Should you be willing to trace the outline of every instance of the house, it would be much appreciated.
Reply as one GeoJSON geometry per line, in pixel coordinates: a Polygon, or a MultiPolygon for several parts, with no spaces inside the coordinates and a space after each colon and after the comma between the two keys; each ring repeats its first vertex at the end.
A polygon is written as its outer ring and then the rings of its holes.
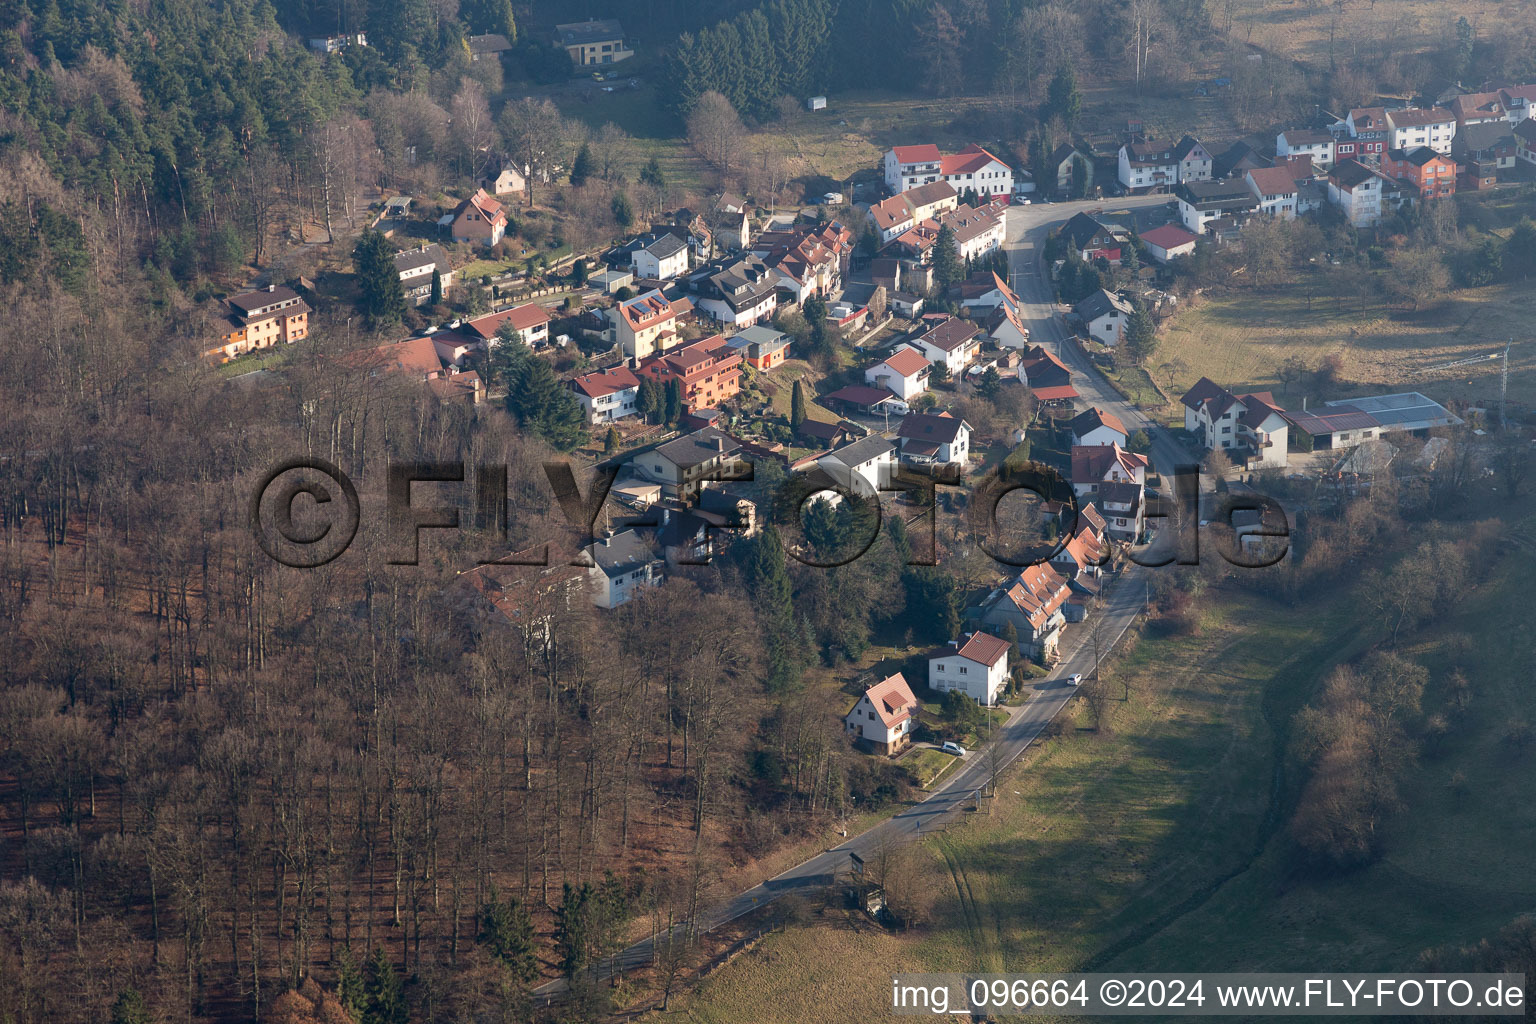
{"type": "Polygon", "coordinates": [[[924,334],[908,340],[929,362],[943,364],[948,370],[952,377],[958,377],[973,360],[980,349],[980,330],[973,322],[954,317],[947,317],[934,323],[924,334]]]}
{"type": "Polygon", "coordinates": [[[1024,351],[1020,362],[1019,375],[1036,399],[1043,404],[1069,404],[1080,395],[1071,383],[1071,371],[1061,360],[1038,344],[1024,351]]]}
{"type": "Polygon", "coordinates": [[[1179,159],[1175,156],[1173,144],[1165,141],[1144,141],[1126,143],[1119,148],[1117,180],[1128,189],[1152,188],[1176,185],[1179,181],[1179,159]]]}
{"type": "Polygon", "coordinates": [[[808,465],[821,470],[840,486],[856,493],[872,496],[888,486],[894,475],[897,462],[895,444],[880,435],[870,435],[815,458],[808,465]]]}
{"type": "Polygon", "coordinates": [[[698,313],[725,327],[743,328],[762,323],[773,316],[778,304],[778,277],[760,258],[750,255],[742,255],[723,264],[704,269],[690,276],[688,286],[696,295],[693,304],[698,313]]]}
{"type": "Polygon", "coordinates": [[[855,437],[847,423],[831,423],[818,420],[806,419],[795,429],[797,435],[812,443],[815,448],[829,449],[844,444],[855,437]]]}
{"type": "Polygon", "coordinates": [[[1198,235],[1206,233],[1206,229],[1213,221],[1230,216],[1239,217],[1252,212],[1258,205],[1246,182],[1232,181],[1192,182],[1179,185],[1175,191],[1181,221],[1188,230],[1198,235]]]}
{"type": "Polygon", "coordinates": [[[1121,420],[1112,413],[1091,406],[1068,422],[1074,446],[1090,446],[1115,444],[1124,447],[1128,440],[1129,434],[1121,420]]]}
{"type": "Polygon", "coordinates": [[[588,279],[588,286],[597,290],[603,294],[612,295],[622,288],[630,287],[634,284],[635,278],[632,271],[624,270],[608,270],[592,274],[588,279]]]}
{"type": "Polygon", "coordinates": [[[1122,483],[1129,482],[1144,485],[1149,459],[1144,455],[1127,451],[1114,442],[1109,445],[1073,446],[1070,453],[1071,463],[1070,476],[1074,493],[1079,497],[1095,497],[1100,487],[1107,483],[1122,483]]]}
{"type": "Polygon", "coordinates": [[[898,429],[899,457],[901,462],[922,466],[950,465],[959,467],[963,473],[968,464],[971,427],[964,419],[943,412],[938,414],[913,413],[906,416],[898,429]]]}
{"type": "Polygon", "coordinates": [[[898,237],[891,245],[924,263],[931,262],[933,248],[943,227],[948,227],[953,235],[960,259],[969,260],[1000,248],[1004,240],[1004,222],[1002,211],[989,204],[978,210],[968,205],[962,205],[939,216],[919,223],[898,237]]]}
{"type": "Polygon", "coordinates": [[[551,624],[556,614],[589,600],[592,587],[588,568],[560,559],[548,559],[552,565],[537,564],[547,556],[544,544],[512,554],[511,558],[477,566],[461,573],[446,595],[456,611],[480,621],[493,621],[514,627],[525,641],[536,639],[546,643],[551,637],[551,624]]]}
{"type": "Polygon", "coordinates": [[[589,570],[589,577],[592,582],[592,602],[598,607],[612,609],[630,600],[639,590],[660,585],[664,579],[664,566],[649,541],[633,529],[626,529],[602,538],[585,549],[594,563],[589,570]]]}
{"type": "Polygon", "coordinates": [[[1314,166],[1324,171],[1332,167],[1336,160],[1336,140],[1332,133],[1312,130],[1289,129],[1276,135],[1276,155],[1281,159],[1297,156],[1309,157],[1314,166]]]}
{"type": "Polygon", "coordinates": [[[282,343],[292,343],[308,336],[308,316],[313,310],[292,288],[273,284],[262,290],[242,293],[229,297],[225,303],[226,314],[217,344],[204,351],[204,358],[226,362],[240,355],[282,343]]]}
{"type": "Polygon", "coordinates": [[[491,247],[501,241],[507,225],[507,217],[501,203],[490,197],[483,188],[459,204],[451,214],[450,231],[452,240],[457,243],[470,243],[491,247]]]}
{"type": "Polygon", "coordinates": [[[632,263],[636,277],[649,280],[664,281],[676,277],[687,271],[689,264],[688,245],[680,238],[668,231],[656,235],[642,247],[634,251],[632,263]]]}
{"type": "Polygon", "coordinates": [[[494,347],[501,335],[504,324],[516,333],[516,337],[531,348],[541,348],[548,344],[550,319],[547,311],[535,303],[525,303],[503,311],[478,317],[465,323],[464,330],[481,339],[487,349],[494,347]]]}
{"type": "Polygon", "coordinates": [[[830,300],[840,292],[843,276],[849,269],[855,241],[852,231],[840,222],[834,221],[826,225],[791,231],[765,231],[755,240],[751,251],[778,275],[778,285],[790,293],[796,303],[802,303],[814,294],[830,300]]]}
{"type": "Polygon", "coordinates": [[[310,49],[318,53],[327,55],[338,52],[352,45],[367,47],[366,33],[357,33],[308,38],[307,44],[310,49]]]}
{"type": "Polygon", "coordinates": [[[930,689],[940,692],[960,691],[964,693],[979,704],[993,706],[1007,683],[1010,642],[978,630],[931,653],[928,660],[928,684],[930,689]]]}
{"type": "Polygon", "coordinates": [[[1090,337],[1110,347],[1118,345],[1122,340],[1127,321],[1134,312],[1134,307],[1119,295],[1100,288],[1073,306],[1073,311],[1083,322],[1090,337]]]}
{"type": "Polygon", "coordinates": [[[1248,170],[1254,167],[1266,167],[1274,165],[1274,161],[1263,155],[1251,145],[1241,140],[1226,148],[1213,162],[1213,179],[1222,179],[1234,176],[1240,177],[1248,170]]]}
{"type": "Polygon", "coordinates": [[[440,359],[451,367],[462,368],[470,358],[486,351],[486,341],[476,334],[461,327],[457,329],[446,329],[432,330],[425,336],[429,337],[440,359]]]}
{"type": "Polygon", "coordinates": [[[1386,111],[1386,117],[1389,130],[1386,149],[1408,150],[1420,146],[1426,146],[1444,155],[1449,155],[1457,129],[1457,121],[1450,111],[1443,108],[1412,108],[1386,111]]]}
{"type": "Polygon", "coordinates": [[[1287,220],[1294,219],[1298,213],[1298,187],[1286,168],[1277,166],[1272,168],[1254,168],[1245,173],[1244,180],[1253,196],[1257,199],[1259,212],[1287,220]]]}
{"type": "Polygon", "coordinates": [[[886,389],[904,402],[908,402],[927,390],[927,384],[932,365],[920,350],[904,345],[883,360],[865,370],[865,380],[871,386],[886,389]]]}
{"type": "Polygon", "coordinates": [[[1165,224],[1147,231],[1140,236],[1140,241],[1151,259],[1165,265],[1178,257],[1192,255],[1195,251],[1198,240],[1196,235],[1177,225],[1165,224]]]}
{"type": "Polygon", "coordinates": [[[711,222],[714,239],[722,246],[735,250],[745,250],[751,245],[751,207],[745,199],[731,192],[724,192],[715,200],[711,222]]]}
{"type": "Polygon", "coordinates": [[[1516,155],[1518,160],[1536,165],[1536,119],[1528,118],[1517,125],[1514,131],[1517,146],[1516,155]]]}
{"type": "Polygon", "coordinates": [[[869,215],[882,244],[888,243],[924,221],[932,219],[958,206],[958,192],[946,181],[937,181],[907,190],[871,206],[869,215]]]}
{"type": "Polygon", "coordinates": [[[1095,498],[1106,524],[1105,533],[1110,539],[1136,544],[1145,532],[1145,489],[1142,483],[1135,481],[1111,481],[1099,485],[1095,498]]]}
{"type": "Polygon", "coordinates": [[[1508,126],[1508,111],[1503,96],[1499,91],[1462,94],[1453,98],[1448,105],[1451,114],[1456,121],[1458,134],[1473,125],[1501,122],[1508,126]]]}
{"type": "Polygon", "coordinates": [[[368,377],[373,378],[396,374],[418,381],[432,381],[445,375],[444,366],[430,338],[423,337],[382,345],[372,349],[348,353],[341,357],[345,363],[364,369],[368,377]]]}
{"type": "Polygon", "coordinates": [[[888,294],[889,309],[892,313],[903,317],[909,320],[914,320],[921,315],[926,300],[923,295],[902,291],[895,291],[888,294]]]}
{"type": "Polygon", "coordinates": [[[502,34],[486,34],[482,35],[470,35],[466,40],[472,63],[483,59],[498,59],[502,57],[513,49],[512,43],[502,34]]]}
{"type": "Polygon", "coordinates": [[[1521,122],[1536,116],[1536,85],[1525,85],[1504,87],[1499,90],[1500,99],[1506,109],[1507,120],[1513,126],[1518,126],[1521,122]]]}
{"type": "Polygon", "coordinates": [[[637,373],[641,379],[650,378],[663,388],[675,382],[680,390],[683,410],[687,412],[716,407],[739,394],[742,354],[719,335],[713,335],[653,356],[642,362],[637,373]]]}
{"type": "Polygon", "coordinates": [[[1082,195],[1092,190],[1094,177],[1094,158],[1090,149],[1073,142],[1059,144],[1046,159],[1044,168],[1045,174],[1043,181],[1054,181],[1056,192],[1061,195],[1082,195]]]}
{"type": "Polygon", "coordinates": [[[873,387],[866,385],[849,385],[822,396],[818,403],[830,409],[862,413],[869,415],[881,415],[893,412],[901,413],[906,410],[906,405],[891,392],[883,387],[873,387]]]}
{"type": "Polygon", "coordinates": [[[1177,181],[1182,182],[1211,180],[1214,160],[1210,152],[1195,138],[1186,133],[1173,148],[1173,156],[1177,164],[1177,181]]]}
{"type": "Polygon", "coordinates": [[[1269,391],[1235,395],[1203,376],[1181,399],[1185,412],[1185,429],[1199,437],[1206,448],[1221,449],[1240,455],[1245,449],[1252,453],[1244,459],[1249,468],[1287,465],[1288,425],[1284,414],[1269,391]]]}
{"type": "Polygon", "coordinates": [[[623,353],[632,360],[644,360],[659,351],[664,351],[676,345],[680,337],[677,332],[678,318],[693,308],[688,299],[669,300],[658,290],[651,290],[617,304],[608,311],[609,319],[613,323],[617,342],[621,345],[623,353]]]}
{"type": "Polygon", "coordinates": [[[1086,262],[1101,258],[1116,266],[1121,260],[1121,242],[1112,230],[1087,213],[1079,212],[1067,220],[1059,231],[1058,236],[1077,249],[1086,262]]]}
{"type": "Polygon", "coordinates": [[[1342,124],[1342,132],[1335,131],[1336,140],[1335,155],[1337,164],[1351,158],[1371,165],[1377,162],[1389,146],[1390,126],[1387,119],[1387,111],[1382,107],[1352,108],[1342,124]]]}
{"type": "Polygon", "coordinates": [[[1286,170],[1297,184],[1314,180],[1318,175],[1319,171],[1311,157],[1303,155],[1293,155],[1277,159],[1274,166],[1286,170]]]}
{"type": "Polygon", "coordinates": [[[524,193],[527,187],[526,168],[520,168],[508,157],[498,157],[492,159],[486,168],[480,183],[483,190],[494,196],[512,195],[524,193]]]}
{"type": "Polygon", "coordinates": [[[1020,350],[1028,347],[1030,343],[1030,333],[1017,309],[1004,303],[997,306],[991,315],[985,322],[988,336],[996,346],[1005,350],[1020,350]]]}
{"type": "Polygon", "coordinates": [[[745,361],[760,371],[768,371],[782,364],[787,357],[791,339],[788,335],[764,325],[758,324],[746,328],[730,340],[731,347],[743,353],[745,361]]]}
{"type": "Polygon", "coordinates": [[[393,259],[406,300],[417,306],[426,305],[431,299],[433,274],[439,278],[440,296],[445,296],[452,282],[453,273],[445,250],[438,244],[425,245],[396,254],[393,259]]]}
{"type": "Polygon", "coordinates": [[[1337,163],[1327,178],[1329,202],[1341,208],[1347,221],[1354,227],[1372,227],[1383,217],[1382,186],[1385,179],[1372,168],[1357,160],[1347,159],[1337,163]]]}
{"type": "Polygon", "coordinates": [[[947,182],[957,193],[970,188],[983,198],[1009,195],[1013,188],[1013,173],[1007,164],[986,150],[974,144],[968,145],[957,153],[946,156],[941,154],[936,145],[897,146],[886,153],[883,164],[885,183],[892,196],[919,186],[937,182],[947,182]]]}
{"type": "Polygon", "coordinates": [[[994,270],[982,270],[974,273],[964,281],[952,285],[947,296],[956,301],[967,311],[990,311],[1002,305],[1017,311],[1022,304],[1020,298],[994,270]]]}
{"type": "Polygon", "coordinates": [[[634,51],[626,46],[626,37],[620,22],[614,19],[589,19],[584,22],[560,24],[555,27],[555,44],[566,51],[573,63],[579,67],[616,63],[634,56],[634,51]]]}
{"type": "Polygon", "coordinates": [[[1421,199],[1439,198],[1453,195],[1456,188],[1457,166],[1454,160],[1439,153],[1427,146],[1417,146],[1409,150],[1393,149],[1387,151],[1381,162],[1381,172],[1386,176],[1410,185],[1421,199]]]}
{"type": "Polygon", "coordinates": [[[1310,451],[1351,447],[1393,432],[1424,436],[1430,429],[1461,425],[1463,420],[1420,393],[1412,392],[1328,402],[1313,411],[1285,412],[1284,417],[1295,432],[1299,449],[1310,451]]]}
{"type": "Polygon", "coordinates": [[[1472,124],[1459,131],[1453,143],[1453,156],[1457,163],[1459,174],[1459,187],[1474,190],[1491,187],[1503,173],[1511,171],[1516,167],[1518,145],[1513,127],[1507,121],[1472,124]]]}
{"type": "Polygon", "coordinates": [[[1108,550],[1099,534],[1093,529],[1082,528],[1084,524],[1080,523],[1080,527],[1074,535],[1069,536],[1048,562],[1070,585],[1083,576],[1094,577],[1098,575],[1099,569],[1106,560],[1108,550]]]}
{"type": "Polygon", "coordinates": [[[1013,579],[991,592],[980,607],[979,621],[997,633],[1012,625],[1018,638],[1021,654],[1044,661],[1054,656],[1065,617],[1062,608],[1071,593],[1067,581],[1049,565],[1034,565],[1025,568],[1013,579]]]}
{"type": "Polygon", "coordinates": [[[745,465],[745,453],[740,442],[717,428],[711,426],[702,428],[632,457],[630,464],[643,478],[661,485],[666,495],[687,500],[696,495],[704,483],[740,475],[745,465]]]}
{"type": "Polygon", "coordinates": [[[870,273],[873,286],[885,288],[888,293],[899,290],[902,278],[902,264],[899,259],[888,257],[880,257],[872,260],[870,264],[870,273]]]}
{"type": "Polygon", "coordinates": [[[582,406],[588,422],[594,424],[609,422],[636,414],[636,405],[640,383],[639,378],[627,366],[622,365],[574,377],[568,384],[582,406]]]}
{"type": "Polygon", "coordinates": [[[852,740],[881,754],[892,755],[906,748],[910,743],[919,703],[902,675],[897,673],[868,689],[845,717],[846,732],[852,740]]]}

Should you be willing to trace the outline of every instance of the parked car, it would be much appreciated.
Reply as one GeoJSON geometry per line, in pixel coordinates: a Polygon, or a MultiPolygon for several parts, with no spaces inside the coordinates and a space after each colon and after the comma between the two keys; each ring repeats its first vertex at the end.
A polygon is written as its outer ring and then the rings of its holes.
{"type": "Polygon", "coordinates": [[[964,757],[967,752],[965,748],[959,744],[952,741],[945,741],[941,747],[941,751],[960,757],[964,757]]]}
{"type": "Polygon", "coordinates": [[[844,202],[844,196],[842,192],[832,191],[824,194],[822,198],[823,203],[831,205],[836,205],[844,202]]]}
{"type": "Polygon", "coordinates": [[[1074,687],[1080,685],[1083,676],[1079,673],[1073,673],[1066,679],[1067,685],[1074,687]]]}

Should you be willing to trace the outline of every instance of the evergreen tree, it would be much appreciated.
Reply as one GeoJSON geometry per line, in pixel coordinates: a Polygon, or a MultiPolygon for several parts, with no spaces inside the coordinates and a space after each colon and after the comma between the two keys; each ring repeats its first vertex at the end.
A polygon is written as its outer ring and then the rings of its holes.
{"type": "Polygon", "coordinates": [[[1069,64],[1063,64],[1056,72],[1048,86],[1046,104],[1041,116],[1041,122],[1049,121],[1053,117],[1058,117],[1068,130],[1073,127],[1081,111],[1082,100],[1078,88],[1074,71],[1069,64]]]}
{"type": "Polygon", "coordinates": [[[641,380],[637,391],[636,404],[636,412],[648,423],[658,423],[660,414],[664,411],[664,397],[653,378],[645,375],[641,380]]]}
{"type": "Polygon", "coordinates": [[[559,451],[570,451],[586,437],[583,411],[572,393],[559,380],[548,360],[533,355],[520,340],[499,343],[494,350],[505,367],[503,372],[507,385],[506,407],[525,431],[540,437],[559,451]]]}
{"type": "Polygon", "coordinates": [[[683,412],[683,404],[681,383],[676,377],[668,378],[665,386],[663,411],[662,420],[668,424],[675,424],[680,418],[683,412]]]}
{"type": "Polygon", "coordinates": [[[562,902],[556,913],[556,925],[555,938],[562,971],[567,978],[571,978],[587,966],[590,960],[592,939],[592,888],[587,882],[576,888],[568,882],[563,885],[562,902]]]}
{"type": "Polygon", "coordinates": [[[372,329],[399,322],[405,312],[405,298],[393,260],[394,252],[388,240],[381,232],[370,229],[364,231],[352,254],[361,292],[360,309],[372,329]]]}
{"type": "Polygon", "coordinates": [[[620,438],[615,426],[610,425],[604,440],[604,454],[610,456],[614,454],[619,450],[620,444],[620,438]]]}
{"type": "Polygon", "coordinates": [[[929,379],[931,384],[940,385],[949,383],[951,379],[951,373],[946,363],[936,361],[931,364],[931,369],[929,379]]]}
{"type": "Polygon", "coordinates": [[[342,1006],[353,1019],[359,1019],[366,1006],[367,998],[363,973],[349,945],[344,945],[340,952],[337,963],[337,997],[342,1006]]]}
{"type": "Polygon", "coordinates": [[[122,991],[111,1008],[111,1024],[152,1024],[154,1018],[140,993],[135,988],[129,988],[122,991]]]}
{"type": "Polygon", "coordinates": [[[655,156],[652,156],[639,174],[639,181],[659,190],[665,188],[666,180],[658,160],[655,156]]]}
{"type": "Polygon", "coordinates": [[[367,964],[367,976],[365,988],[366,1004],[361,1024],[408,1024],[408,1010],[401,980],[384,949],[379,945],[367,964]]]}
{"type": "Polygon", "coordinates": [[[960,625],[958,583],[953,575],[931,566],[910,566],[904,570],[902,579],[906,597],[906,623],[920,641],[937,644],[946,642],[957,635],[960,625]]]}
{"type": "Polygon", "coordinates": [[[620,229],[627,231],[635,218],[633,205],[627,194],[623,192],[616,192],[610,203],[610,209],[620,229]]]}
{"type": "Polygon", "coordinates": [[[1139,249],[1140,240],[1134,229],[1127,244],[1122,247],[1121,262],[1121,268],[1129,275],[1134,278],[1141,265],[1139,249]]]}
{"type": "Polygon", "coordinates": [[[458,13],[473,35],[496,34],[504,35],[509,43],[516,44],[519,39],[511,0],[461,0],[458,13]]]}
{"type": "Polygon", "coordinates": [[[1155,322],[1145,308],[1138,306],[1127,320],[1124,336],[1124,342],[1127,353],[1137,365],[1143,365],[1154,354],[1157,343],[1155,322]]]}
{"type": "Polygon", "coordinates": [[[441,305],[443,300],[443,295],[442,276],[438,267],[434,266],[431,282],[431,287],[429,299],[429,306],[435,307],[441,305]]]}
{"type": "Polygon", "coordinates": [[[789,417],[790,427],[797,432],[807,417],[805,397],[801,380],[797,379],[793,384],[789,417]]]}
{"type": "Polygon", "coordinates": [[[933,246],[932,261],[936,290],[942,293],[963,278],[964,273],[954,230],[946,223],[941,228],[933,246]]]}
{"type": "Polygon", "coordinates": [[[507,969],[512,978],[524,985],[530,982],[538,976],[538,964],[534,939],[534,926],[527,909],[515,898],[502,898],[493,885],[486,900],[479,913],[477,942],[487,947],[489,953],[507,969]]]}
{"type": "Polygon", "coordinates": [[[1001,375],[995,366],[989,366],[982,374],[977,385],[978,392],[990,401],[995,402],[1001,393],[1003,383],[1001,375]]]}
{"type": "Polygon", "coordinates": [[[589,143],[583,142],[573,163],[570,175],[570,184],[575,187],[582,187],[593,174],[595,164],[589,143]]]}

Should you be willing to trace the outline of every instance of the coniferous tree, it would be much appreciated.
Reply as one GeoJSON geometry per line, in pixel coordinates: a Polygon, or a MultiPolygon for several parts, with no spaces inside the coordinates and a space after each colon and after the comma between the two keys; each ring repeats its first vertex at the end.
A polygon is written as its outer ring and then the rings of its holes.
{"type": "Polygon", "coordinates": [[[535,936],[533,923],[527,909],[516,898],[504,898],[493,885],[478,915],[479,930],[477,939],[516,981],[526,985],[538,976],[538,964],[534,940],[535,936]]]}
{"type": "Polygon", "coordinates": [[[791,428],[798,432],[801,426],[807,417],[806,406],[806,401],[801,380],[796,380],[793,385],[791,399],[789,418],[791,428]]]}
{"type": "Polygon", "coordinates": [[[635,215],[632,202],[627,194],[623,192],[616,192],[610,203],[610,208],[616,222],[621,230],[627,230],[634,221],[635,215]]]}
{"type": "Polygon", "coordinates": [[[639,174],[639,181],[658,190],[665,188],[666,184],[666,179],[657,158],[653,155],[639,174]]]}
{"type": "Polygon", "coordinates": [[[359,307],[371,328],[376,328],[399,322],[405,310],[405,298],[393,260],[394,252],[389,240],[380,232],[370,229],[365,230],[353,253],[354,264],[359,281],[361,295],[359,307]]]}
{"type": "Polygon", "coordinates": [[[443,298],[443,294],[442,277],[439,268],[434,266],[431,282],[431,286],[429,298],[429,305],[435,307],[442,304],[443,298]]]}
{"type": "Polygon", "coordinates": [[[562,973],[570,979],[587,966],[590,960],[592,939],[592,886],[585,882],[578,887],[566,882],[563,887],[562,902],[556,913],[556,928],[555,937],[562,973]]]}
{"type": "Polygon", "coordinates": [[[604,451],[606,455],[613,455],[619,450],[620,444],[620,438],[615,426],[610,425],[604,440],[604,451]]]}
{"type": "Polygon", "coordinates": [[[594,160],[589,143],[583,142],[574,160],[570,174],[570,182],[573,187],[583,187],[594,172],[594,160]]]}
{"type": "Polygon", "coordinates": [[[636,412],[648,423],[656,423],[660,414],[664,411],[664,397],[652,377],[646,376],[641,379],[637,393],[636,402],[636,412]]]}
{"type": "Polygon", "coordinates": [[[949,286],[961,280],[964,272],[954,231],[946,224],[941,227],[933,248],[932,261],[936,289],[941,293],[947,290],[949,286]]]}
{"type": "Polygon", "coordinates": [[[1081,111],[1081,95],[1078,90],[1075,74],[1071,66],[1066,63],[1059,67],[1048,86],[1046,103],[1041,118],[1042,122],[1048,121],[1053,117],[1059,118],[1068,130],[1072,128],[1081,111]]]}
{"type": "Polygon", "coordinates": [[[337,998],[345,1010],[355,1019],[359,1019],[367,1004],[366,986],[362,968],[358,963],[349,945],[344,945],[340,951],[336,965],[337,973],[337,998]]]}
{"type": "Polygon", "coordinates": [[[1154,354],[1157,343],[1155,322],[1144,307],[1138,306],[1127,319],[1124,338],[1127,353],[1137,365],[1143,365],[1154,354]]]}
{"type": "Polygon", "coordinates": [[[496,356],[505,367],[503,374],[507,386],[506,407],[524,430],[542,438],[557,450],[570,451],[586,436],[581,407],[570,390],[561,383],[548,360],[535,356],[520,340],[504,341],[496,346],[496,356]]]}
{"type": "Polygon", "coordinates": [[[152,1024],[154,1018],[141,994],[135,988],[129,988],[122,991],[112,1006],[111,1015],[111,1024],[152,1024]]]}
{"type": "Polygon", "coordinates": [[[663,422],[674,425],[680,418],[683,412],[683,404],[681,382],[674,377],[667,380],[664,393],[663,422]]]}
{"type": "Polygon", "coordinates": [[[404,994],[402,981],[383,947],[378,946],[367,964],[366,1004],[362,1019],[363,1024],[408,1024],[408,1008],[404,994]]]}

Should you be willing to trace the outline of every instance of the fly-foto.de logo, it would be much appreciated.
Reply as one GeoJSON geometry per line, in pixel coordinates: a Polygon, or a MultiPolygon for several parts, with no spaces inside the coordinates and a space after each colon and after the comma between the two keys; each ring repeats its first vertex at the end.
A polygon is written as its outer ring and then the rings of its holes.
{"type": "MultiPolygon", "coordinates": [[[[849,564],[872,547],[887,516],[880,495],[898,496],[918,512],[908,525],[912,565],[937,565],[937,510],[940,494],[964,493],[966,518],[983,552],[1001,564],[1021,568],[1050,562],[1076,534],[1083,506],[1071,483],[1055,468],[1039,462],[998,466],[963,483],[954,468],[923,472],[902,466],[879,474],[874,484],[853,474],[842,480],[825,473],[790,474],[775,487],[767,503],[768,520],[784,535],[786,552],[804,564],[823,568],[849,564]],[[805,538],[804,511],[820,499],[854,503],[863,510],[857,535],[839,544],[835,555],[823,555],[805,538]],[[1001,501],[1019,491],[1061,510],[1053,538],[1019,542],[998,521],[1001,501]]],[[[1147,522],[1143,536],[1123,546],[1130,561],[1147,567],[1199,564],[1202,526],[1236,527],[1240,513],[1248,518],[1243,539],[1258,538],[1266,543],[1255,546],[1239,542],[1234,529],[1217,529],[1212,540],[1221,558],[1238,567],[1259,568],[1278,563],[1287,553],[1290,525],[1278,500],[1256,493],[1210,495],[1202,517],[1199,466],[1185,464],[1163,478],[1172,482],[1171,495],[1144,493],[1139,517],[1147,522]]],[[[260,478],[250,497],[249,520],[257,544],[275,561],[292,568],[316,568],[337,559],[356,538],[363,511],[358,489],[347,474],[326,460],[301,456],[277,464],[260,478]]],[[[426,531],[458,531],[470,525],[503,553],[508,535],[508,471],[504,465],[451,462],[397,462],[388,466],[383,510],[390,565],[417,565],[426,531]],[[434,504],[419,503],[413,484],[435,484],[440,501],[446,488],[458,501],[434,504]]],[[[584,493],[569,462],[547,462],[543,469],[560,512],[582,540],[570,564],[591,565],[583,550],[594,542],[596,526],[620,471],[616,465],[599,466],[584,493]]],[[[740,458],[731,464],[708,467],[685,482],[692,491],[706,483],[753,482],[753,463],[740,458]]],[[[538,545],[538,560],[488,553],[479,564],[551,565],[552,542],[538,545]]],[[[625,519],[626,526],[660,528],[660,508],[625,519]]],[[[746,520],[725,518],[705,525],[705,531],[744,531],[746,520]]],[[[708,564],[707,556],[691,564],[708,564]]]]}

